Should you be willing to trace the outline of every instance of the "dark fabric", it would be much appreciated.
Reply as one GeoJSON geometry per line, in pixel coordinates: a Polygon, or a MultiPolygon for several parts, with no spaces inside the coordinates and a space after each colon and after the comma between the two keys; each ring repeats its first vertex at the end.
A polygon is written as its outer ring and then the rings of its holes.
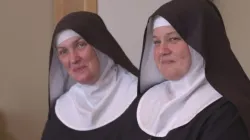
{"type": "MultiPolygon", "coordinates": [[[[138,70],[132,63],[126,55],[120,46],[108,30],[105,25],[103,21],[97,14],[89,12],[83,11],[77,11],[79,12],[74,12],[67,15],[59,21],[54,31],[51,45],[50,56],[49,65],[49,69],[51,68],[51,64],[53,53],[53,47],[55,47],[55,38],[58,33],[66,29],[71,29],[78,33],[80,35],[90,44],[98,50],[107,55],[112,59],[113,59],[116,64],[118,64],[136,76],[138,76],[139,72],[138,70]]],[[[49,86],[50,88],[50,83],[49,86]]],[[[50,98],[49,101],[50,103],[50,98]]]]}
{"type": "Polygon", "coordinates": [[[135,114],[138,101],[138,97],[125,112],[118,118],[114,121],[106,125],[96,129],[87,131],[77,131],[69,128],[60,121],[55,113],[54,105],[51,109],[50,112],[50,117],[47,122],[44,130],[42,136],[41,140],[128,140],[126,136],[132,136],[133,138],[133,134],[138,134],[138,130],[140,132],[138,128],[134,130],[136,122],[135,114]]]}
{"type": "MultiPolygon", "coordinates": [[[[239,112],[248,128],[248,132],[250,135],[250,82],[247,76],[243,70],[240,64],[233,53],[230,47],[230,43],[227,36],[223,20],[218,10],[214,4],[207,0],[174,0],[165,4],[158,9],[156,11],[150,18],[154,18],[155,16],[160,15],[172,24],[172,25],[187,43],[202,55],[205,60],[206,65],[205,69],[206,77],[210,84],[221,94],[235,105],[239,111],[239,112]]],[[[146,92],[144,91],[140,91],[140,95],[146,92]]],[[[145,43],[145,39],[146,35],[144,35],[144,45],[145,43]]]]}
{"type": "Polygon", "coordinates": [[[133,123],[132,129],[129,129],[129,135],[124,135],[122,139],[133,140],[189,140],[249,140],[247,133],[247,129],[243,126],[245,126],[243,121],[238,112],[237,108],[230,102],[226,98],[221,98],[207,107],[188,123],[187,124],[177,128],[170,131],[166,137],[153,137],[147,134],[140,129],[137,123],[133,123]]]}

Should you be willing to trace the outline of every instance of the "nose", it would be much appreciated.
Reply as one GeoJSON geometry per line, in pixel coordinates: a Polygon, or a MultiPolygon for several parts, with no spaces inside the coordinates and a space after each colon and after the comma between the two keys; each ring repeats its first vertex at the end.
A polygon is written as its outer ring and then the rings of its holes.
{"type": "Polygon", "coordinates": [[[70,58],[69,56],[70,62],[72,64],[76,64],[80,61],[80,57],[76,51],[72,51],[70,54],[70,58]]]}
{"type": "Polygon", "coordinates": [[[160,46],[160,52],[159,53],[163,55],[168,55],[172,53],[171,49],[169,48],[168,43],[162,43],[160,46]]]}

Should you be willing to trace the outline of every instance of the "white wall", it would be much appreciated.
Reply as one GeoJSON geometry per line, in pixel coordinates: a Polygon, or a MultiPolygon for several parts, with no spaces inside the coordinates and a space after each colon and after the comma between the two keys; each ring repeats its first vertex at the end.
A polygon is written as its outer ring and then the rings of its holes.
{"type": "Polygon", "coordinates": [[[98,0],[98,13],[103,19],[110,31],[120,44],[133,63],[134,63],[138,68],[141,55],[142,44],[143,38],[143,34],[146,26],[147,20],[152,13],[160,6],[165,3],[169,1],[170,0],[98,0]]]}
{"type": "MultiPolygon", "coordinates": [[[[129,57],[136,66],[139,66],[140,57],[141,53],[143,36],[144,31],[148,17],[160,6],[170,0],[98,0],[98,12],[110,30],[113,35],[121,45],[129,57]]],[[[222,14],[227,30],[228,35],[232,46],[232,48],[247,74],[250,76],[250,65],[249,61],[250,57],[249,53],[250,51],[250,45],[249,41],[250,39],[250,7],[250,0],[214,0],[222,14]]]]}

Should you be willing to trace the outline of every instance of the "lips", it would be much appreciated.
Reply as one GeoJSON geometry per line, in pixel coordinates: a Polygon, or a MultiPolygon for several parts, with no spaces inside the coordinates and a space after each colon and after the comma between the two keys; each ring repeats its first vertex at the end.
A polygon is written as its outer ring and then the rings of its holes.
{"type": "Polygon", "coordinates": [[[84,71],[87,66],[80,66],[82,67],[77,67],[72,69],[74,73],[75,72],[78,73],[84,71]]]}
{"type": "Polygon", "coordinates": [[[174,60],[161,60],[160,62],[163,64],[171,64],[175,62],[174,60]]]}

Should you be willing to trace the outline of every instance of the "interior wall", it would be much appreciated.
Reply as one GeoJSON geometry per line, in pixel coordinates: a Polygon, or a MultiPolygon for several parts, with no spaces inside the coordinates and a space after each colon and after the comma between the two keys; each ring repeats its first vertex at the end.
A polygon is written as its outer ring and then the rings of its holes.
{"type": "Polygon", "coordinates": [[[232,49],[243,68],[248,75],[249,79],[250,77],[250,61],[249,63],[250,57],[249,53],[250,51],[250,42],[249,44],[250,38],[250,15],[249,17],[250,11],[250,0],[214,0],[214,1],[218,7],[223,17],[225,24],[227,32],[231,45],[232,49]]]}
{"type": "Polygon", "coordinates": [[[52,15],[52,0],[0,0],[0,40],[1,44],[0,59],[0,106],[0,140],[39,140],[43,128],[47,117],[48,93],[47,89],[48,63],[49,51],[52,27],[53,22],[52,15]]]}
{"type": "MultiPolygon", "coordinates": [[[[139,67],[140,58],[141,52],[142,47],[143,35],[146,25],[148,17],[160,6],[169,0],[111,0],[98,0],[98,13],[100,14],[107,25],[111,32],[120,44],[129,57],[136,66],[139,67]]],[[[213,0],[218,7],[223,17],[231,44],[233,50],[236,56],[242,65],[243,68],[250,77],[250,65],[249,61],[250,57],[249,53],[250,51],[250,46],[248,42],[250,39],[250,15],[249,17],[250,9],[250,0],[213,0]]]]}
{"type": "Polygon", "coordinates": [[[106,25],[110,31],[117,40],[125,52],[134,64],[135,66],[139,67],[140,60],[142,47],[143,37],[144,32],[148,18],[158,7],[167,2],[171,0],[98,0],[98,12],[103,19],[106,24],[106,25]]]}

